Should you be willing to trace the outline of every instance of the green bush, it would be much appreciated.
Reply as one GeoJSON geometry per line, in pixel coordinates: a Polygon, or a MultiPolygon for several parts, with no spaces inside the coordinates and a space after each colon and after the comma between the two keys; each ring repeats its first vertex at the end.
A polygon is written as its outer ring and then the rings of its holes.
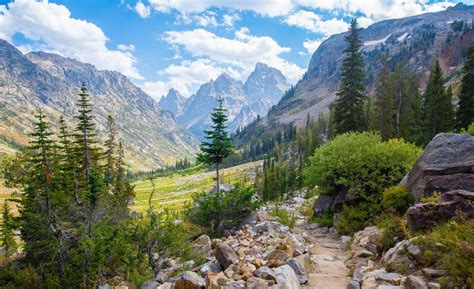
{"type": "Polygon", "coordinates": [[[320,216],[314,216],[309,219],[309,222],[312,223],[316,223],[320,225],[322,227],[331,227],[333,224],[333,216],[332,212],[328,211],[324,211],[320,216]]]}
{"type": "Polygon", "coordinates": [[[393,215],[389,214],[390,215],[385,215],[384,219],[376,222],[383,232],[382,234],[381,243],[382,249],[385,251],[391,248],[398,242],[409,237],[409,231],[406,222],[404,218],[397,215],[393,215]]]}
{"type": "Polygon", "coordinates": [[[404,214],[409,207],[414,204],[414,199],[413,195],[409,192],[405,186],[393,186],[384,190],[382,200],[382,205],[385,211],[392,213],[404,214]]]}
{"type": "Polygon", "coordinates": [[[425,236],[417,238],[416,243],[422,247],[422,257],[419,261],[426,267],[439,268],[448,270],[450,276],[454,279],[453,284],[459,288],[474,288],[474,220],[460,223],[454,221],[438,226],[431,232],[425,236]]]}
{"type": "Polygon", "coordinates": [[[417,158],[421,152],[419,148],[400,139],[394,139],[384,142],[378,134],[367,132],[362,133],[346,133],[338,136],[316,150],[314,154],[310,159],[310,164],[304,171],[306,185],[312,186],[316,185],[327,194],[335,196],[340,192],[347,192],[346,200],[352,205],[345,205],[335,221],[339,231],[344,234],[352,233],[363,228],[370,220],[382,211],[381,203],[383,198],[383,193],[386,188],[396,185],[412,167],[417,158]]]}
{"type": "Polygon", "coordinates": [[[295,214],[290,213],[285,210],[278,208],[278,206],[276,206],[268,213],[272,216],[277,218],[280,223],[287,226],[291,229],[295,224],[297,219],[295,214]]]}
{"type": "Polygon", "coordinates": [[[195,206],[190,209],[188,215],[191,222],[211,230],[210,234],[221,234],[224,229],[233,227],[239,224],[245,217],[258,208],[259,202],[254,200],[255,190],[253,187],[243,188],[237,187],[228,191],[222,191],[211,194],[204,194],[194,197],[195,206]]]}
{"type": "Polygon", "coordinates": [[[468,135],[474,136],[474,123],[472,123],[472,125],[471,123],[467,129],[465,129],[461,130],[461,133],[466,134],[470,134],[468,135]]]}

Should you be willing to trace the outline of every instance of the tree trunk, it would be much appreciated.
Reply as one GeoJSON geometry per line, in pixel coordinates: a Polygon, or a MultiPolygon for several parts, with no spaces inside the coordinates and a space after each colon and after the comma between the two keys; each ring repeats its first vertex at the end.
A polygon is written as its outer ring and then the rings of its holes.
{"type": "Polygon", "coordinates": [[[216,184],[217,192],[221,191],[220,190],[220,182],[219,167],[219,163],[217,163],[216,166],[216,184]]]}

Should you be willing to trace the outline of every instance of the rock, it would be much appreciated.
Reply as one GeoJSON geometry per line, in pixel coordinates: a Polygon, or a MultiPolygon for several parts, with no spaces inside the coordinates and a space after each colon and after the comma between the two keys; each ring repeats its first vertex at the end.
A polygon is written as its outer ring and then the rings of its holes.
{"type": "Polygon", "coordinates": [[[354,234],[352,246],[359,246],[373,253],[377,253],[380,248],[380,241],[382,237],[383,232],[379,228],[375,226],[370,226],[372,227],[366,227],[364,230],[357,232],[354,234]]]}
{"type": "Polygon", "coordinates": [[[165,283],[161,285],[156,289],[174,289],[173,284],[171,283],[165,283]]]}
{"type": "Polygon", "coordinates": [[[230,265],[235,263],[239,260],[237,255],[233,249],[227,244],[223,243],[217,245],[216,252],[215,254],[218,261],[222,268],[227,269],[230,265]]]}
{"type": "Polygon", "coordinates": [[[474,216],[474,207],[472,199],[474,199],[474,193],[461,190],[457,190],[446,193],[447,196],[440,197],[437,203],[422,203],[416,204],[407,210],[406,215],[408,225],[411,230],[424,230],[435,226],[441,222],[453,219],[455,220],[470,219],[474,216]]]}
{"type": "Polygon", "coordinates": [[[285,286],[284,288],[291,289],[299,289],[300,285],[297,277],[295,273],[291,267],[287,265],[282,266],[274,269],[277,284],[279,284],[285,286]]]}
{"type": "Polygon", "coordinates": [[[199,289],[203,288],[204,289],[206,284],[204,279],[194,272],[190,271],[186,271],[176,277],[174,283],[174,289],[199,289]]]}
{"type": "Polygon", "coordinates": [[[343,250],[348,247],[346,246],[351,242],[352,238],[349,236],[341,236],[340,238],[339,247],[343,250]]]}
{"type": "Polygon", "coordinates": [[[140,289],[156,289],[160,288],[161,284],[154,279],[151,279],[141,285],[140,289]]]}
{"type": "Polygon", "coordinates": [[[222,270],[221,266],[216,260],[212,260],[202,265],[200,269],[200,272],[202,276],[206,276],[208,272],[217,273],[222,272],[222,270]]]}
{"type": "Polygon", "coordinates": [[[347,289],[358,289],[362,288],[360,286],[360,282],[356,280],[352,280],[347,286],[347,289]]]}
{"type": "Polygon", "coordinates": [[[314,230],[319,228],[320,226],[320,225],[316,223],[313,223],[309,225],[309,230],[314,230]]]}
{"type": "Polygon", "coordinates": [[[401,286],[387,285],[383,284],[382,285],[378,285],[378,286],[374,288],[376,289],[403,289],[405,288],[401,286]]]}
{"type": "Polygon", "coordinates": [[[260,268],[259,268],[253,272],[254,276],[255,276],[262,279],[274,281],[276,282],[276,275],[274,271],[271,268],[264,266],[260,268]]]}
{"type": "Polygon", "coordinates": [[[295,255],[295,241],[290,238],[285,238],[280,242],[276,248],[278,250],[279,250],[283,251],[287,253],[289,257],[294,257],[295,255]]]}
{"type": "Polygon", "coordinates": [[[255,232],[266,232],[270,234],[285,234],[289,233],[289,227],[281,224],[281,223],[274,221],[264,221],[266,222],[257,223],[253,228],[255,232]]]}
{"type": "Polygon", "coordinates": [[[433,289],[440,289],[441,287],[442,286],[438,283],[434,282],[430,282],[429,284],[428,282],[428,288],[433,289]]]}
{"type": "Polygon", "coordinates": [[[357,249],[353,251],[353,257],[357,257],[366,258],[372,256],[373,254],[372,252],[364,249],[357,249]]]}
{"type": "Polygon", "coordinates": [[[276,249],[272,251],[271,250],[270,254],[265,257],[265,260],[267,260],[266,266],[271,267],[277,267],[275,266],[269,266],[269,264],[281,264],[285,262],[290,256],[287,252],[280,250],[276,249]]]}
{"type": "Polygon", "coordinates": [[[377,280],[373,277],[371,277],[363,280],[361,285],[361,289],[370,289],[377,288],[375,287],[379,284],[375,281],[377,280]]]}
{"type": "Polygon", "coordinates": [[[403,285],[407,288],[405,289],[428,289],[428,287],[423,279],[420,278],[412,275],[411,275],[407,277],[403,285]]]}
{"type": "Polygon", "coordinates": [[[192,247],[194,252],[199,254],[199,253],[204,255],[205,256],[211,256],[211,239],[206,235],[201,235],[201,236],[196,239],[196,240],[192,242],[192,247]]]}
{"type": "Polygon", "coordinates": [[[386,264],[390,264],[394,263],[401,257],[407,255],[414,258],[418,257],[421,253],[421,252],[420,248],[416,245],[413,244],[413,240],[416,238],[413,238],[409,240],[404,240],[398,243],[393,247],[388,250],[385,254],[382,259],[386,264]]]}
{"type": "Polygon", "coordinates": [[[222,288],[227,289],[231,289],[242,288],[246,288],[246,284],[245,281],[240,280],[238,281],[232,280],[226,284],[227,285],[222,288]]]}
{"type": "Polygon", "coordinates": [[[296,275],[300,284],[303,284],[307,283],[308,279],[308,274],[305,268],[298,260],[294,258],[291,258],[287,260],[286,263],[288,265],[292,268],[296,275]]]}
{"type": "MultiPolygon", "coordinates": [[[[220,184],[220,188],[219,188],[221,192],[224,191],[224,192],[226,191],[230,191],[234,189],[235,187],[234,185],[226,184],[220,184]]],[[[213,194],[217,193],[217,186],[214,186],[210,192],[208,193],[213,194]]]]}
{"type": "Polygon", "coordinates": [[[329,211],[334,200],[334,197],[330,196],[326,194],[320,194],[318,198],[313,206],[313,210],[315,215],[318,216],[322,215],[324,212],[329,211]]]}
{"type": "Polygon", "coordinates": [[[402,275],[398,273],[380,273],[382,274],[377,274],[375,277],[377,281],[382,281],[387,282],[393,285],[400,285],[401,281],[402,275]]]}
{"type": "Polygon", "coordinates": [[[435,136],[432,141],[428,144],[423,152],[416,162],[411,172],[402,180],[401,184],[406,185],[410,192],[412,192],[416,200],[424,196],[431,195],[434,191],[445,192],[457,189],[464,189],[470,191],[474,191],[474,137],[464,134],[459,134],[443,133],[435,136]]]}
{"type": "Polygon", "coordinates": [[[428,268],[423,268],[422,271],[426,276],[432,278],[436,278],[449,275],[447,274],[449,273],[445,270],[441,270],[428,268]]]}
{"type": "Polygon", "coordinates": [[[252,277],[247,280],[247,284],[246,288],[251,289],[267,289],[268,287],[268,283],[263,279],[255,277],[252,277]]]}
{"type": "Polygon", "coordinates": [[[206,280],[207,288],[212,289],[219,289],[223,287],[229,280],[225,275],[223,272],[217,273],[209,272],[206,277],[206,280]]]}

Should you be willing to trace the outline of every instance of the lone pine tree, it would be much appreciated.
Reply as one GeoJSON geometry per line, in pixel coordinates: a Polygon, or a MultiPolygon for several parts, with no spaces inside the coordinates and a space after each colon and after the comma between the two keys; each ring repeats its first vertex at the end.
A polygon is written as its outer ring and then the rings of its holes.
{"type": "Polygon", "coordinates": [[[361,51],[362,43],[360,35],[360,29],[356,19],[353,19],[350,26],[349,33],[345,38],[348,47],[344,50],[346,56],[342,63],[341,74],[341,82],[337,94],[338,98],[335,103],[334,120],[336,133],[340,134],[351,131],[356,132],[365,130],[364,109],[364,90],[365,66],[361,51]]]}
{"type": "Polygon", "coordinates": [[[461,88],[459,97],[458,108],[456,116],[456,128],[459,130],[466,129],[470,124],[474,122],[474,42],[468,49],[467,59],[463,69],[463,75],[461,84],[461,88]]]}
{"type": "Polygon", "coordinates": [[[204,133],[207,140],[201,143],[197,160],[200,162],[215,166],[216,170],[216,187],[219,192],[220,189],[220,182],[219,167],[223,160],[228,156],[233,153],[234,149],[229,136],[228,137],[226,122],[228,120],[227,111],[224,107],[222,98],[218,98],[218,104],[211,114],[211,122],[212,120],[211,130],[205,130],[204,133]]]}

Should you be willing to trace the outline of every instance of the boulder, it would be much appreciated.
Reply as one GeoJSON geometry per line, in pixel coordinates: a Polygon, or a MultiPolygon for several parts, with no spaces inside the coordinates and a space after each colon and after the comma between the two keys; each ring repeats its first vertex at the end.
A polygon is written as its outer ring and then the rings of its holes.
{"type": "Polygon", "coordinates": [[[276,277],[277,284],[283,285],[285,289],[298,289],[300,288],[300,284],[297,277],[295,273],[291,267],[287,265],[282,266],[274,269],[274,270],[276,277]]]}
{"type": "Polygon", "coordinates": [[[274,271],[271,268],[264,266],[258,269],[253,272],[254,276],[263,279],[276,282],[276,275],[274,271]]]}
{"type": "Polygon", "coordinates": [[[233,249],[227,244],[226,243],[222,243],[217,245],[216,251],[215,256],[216,254],[216,258],[223,269],[227,269],[230,265],[236,263],[239,259],[237,255],[233,249]]]}
{"type": "Polygon", "coordinates": [[[288,226],[282,225],[281,223],[274,221],[263,221],[265,222],[257,223],[252,229],[256,232],[265,232],[271,235],[274,234],[288,234],[290,230],[288,226]]]}
{"type": "Polygon", "coordinates": [[[268,283],[263,279],[255,277],[252,277],[247,280],[247,284],[246,288],[251,289],[267,289],[268,287],[268,283]]]}
{"type": "Polygon", "coordinates": [[[229,280],[225,275],[223,272],[217,273],[209,272],[206,277],[206,284],[207,288],[214,289],[219,289],[223,287],[229,280]]]}
{"type": "Polygon", "coordinates": [[[314,205],[313,206],[313,210],[315,215],[318,216],[322,215],[324,212],[329,211],[334,200],[334,197],[331,196],[326,194],[320,194],[317,199],[314,205]]]}
{"type": "Polygon", "coordinates": [[[140,289],[158,289],[161,285],[160,283],[153,279],[151,279],[141,285],[140,289]]]}
{"type": "Polygon", "coordinates": [[[198,254],[201,254],[207,257],[210,256],[211,256],[211,239],[206,235],[201,235],[201,236],[196,239],[196,240],[192,242],[192,247],[194,252],[198,254]]]}
{"type": "Polygon", "coordinates": [[[463,219],[463,220],[472,218],[474,214],[474,207],[473,203],[474,197],[474,193],[462,190],[454,190],[444,194],[439,198],[437,203],[422,203],[416,204],[408,209],[406,213],[407,222],[410,229],[415,230],[421,230],[428,229],[435,226],[440,222],[453,219],[456,220],[463,219]]]}
{"type": "Polygon", "coordinates": [[[357,247],[361,247],[373,253],[377,253],[380,248],[380,243],[383,233],[379,228],[375,226],[370,226],[372,227],[367,227],[363,230],[355,233],[353,238],[352,249],[357,249],[357,247]]]}
{"type": "Polygon", "coordinates": [[[424,196],[428,196],[432,194],[436,191],[443,193],[455,189],[464,189],[470,191],[474,191],[474,137],[464,134],[459,134],[443,133],[435,136],[432,141],[428,144],[423,152],[416,162],[411,172],[402,180],[401,184],[406,185],[410,192],[412,192],[416,200],[424,196]]]}
{"type": "Polygon", "coordinates": [[[360,282],[356,280],[353,280],[347,285],[347,289],[358,289],[362,288],[360,286],[360,282]]]}
{"type": "Polygon", "coordinates": [[[308,279],[308,274],[305,268],[298,260],[294,258],[291,258],[286,261],[286,264],[292,268],[296,275],[300,284],[303,284],[307,283],[308,279]]]}
{"type": "Polygon", "coordinates": [[[424,280],[416,276],[412,275],[409,275],[405,280],[404,284],[403,284],[406,288],[407,289],[428,289],[428,287],[424,280]]]}
{"type": "Polygon", "coordinates": [[[222,272],[222,269],[219,263],[215,260],[212,260],[202,265],[200,269],[200,272],[202,276],[206,276],[208,272],[217,273],[222,272]]]}
{"type": "Polygon", "coordinates": [[[174,289],[204,289],[206,285],[205,280],[199,276],[199,275],[194,272],[190,271],[186,271],[174,278],[174,289]]]}

